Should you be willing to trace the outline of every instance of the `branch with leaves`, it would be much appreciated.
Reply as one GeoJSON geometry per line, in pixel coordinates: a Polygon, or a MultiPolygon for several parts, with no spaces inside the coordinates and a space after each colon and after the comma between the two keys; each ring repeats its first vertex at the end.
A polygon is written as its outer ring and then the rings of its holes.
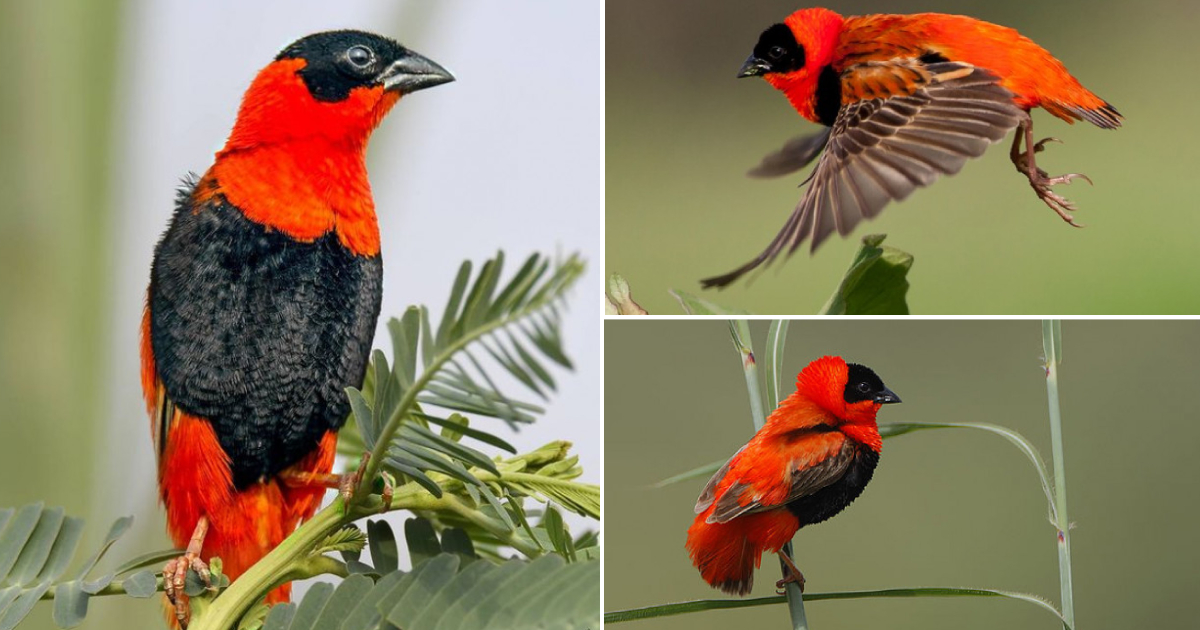
{"type": "MultiPolygon", "coordinates": [[[[584,270],[575,255],[557,263],[533,255],[502,285],[502,253],[473,275],[470,263],[462,265],[436,332],[426,307],[412,307],[391,322],[392,360],[376,350],[362,389],[348,389],[353,416],[338,439],[340,452],[365,459],[360,480],[348,501],[339,496],[231,585],[221,580],[219,560],[211,563],[218,587],[214,593],[189,574],[193,629],[377,628],[484,627],[493,619],[539,618],[564,628],[599,626],[598,534],[590,531],[573,538],[560,511],[599,519],[599,486],[578,481],[582,472],[568,442],[556,441],[522,455],[498,435],[472,425],[467,416],[497,418],[512,428],[535,421],[543,408],[503,393],[492,373],[495,363],[528,390],[544,400],[556,387],[545,361],[570,369],[558,332],[566,293],[584,270]],[[300,602],[267,608],[261,601],[278,584],[320,575],[344,577],[340,585],[315,584],[300,602]],[[355,522],[397,509],[412,512],[404,533],[414,568],[400,571],[395,537],[386,522],[368,520],[364,532],[355,522]],[[369,548],[373,564],[361,561],[363,548],[369,548]],[[484,447],[508,452],[507,456],[488,455],[484,447]],[[549,577],[556,589],[538,588],[549,577]]],[[[178,551],[150,553],[99,577],[88,577],[107,549],[130,526],[127,518],[115,523],[102,548],[66,581],[61,580],[78,543],[83,522],[34,505],[0,513],[0,630],[15,627],[38,599],[54,597],[56,623],[71,628],[83,620],[90,597],[120,593],[147,598],[162,586],[151,569],[178,551]]]]}

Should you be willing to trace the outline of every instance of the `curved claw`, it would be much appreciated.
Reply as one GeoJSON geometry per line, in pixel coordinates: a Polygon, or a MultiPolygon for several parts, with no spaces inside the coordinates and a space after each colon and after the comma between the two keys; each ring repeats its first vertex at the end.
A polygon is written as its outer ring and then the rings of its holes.
{"type": "Polygon", "coordinates": [[[1054,177],[1049,177],[1043,176],[1043,184],[1049,186],[1049,185],[1068,184],[1073,180],[1078,178],[1088,182],[1090,185],[1094,185],[1093,181],[1087,176],[1081,173],[1070,173],[1054,177]]]}
{"type": "Polygon", "coordinates": [[[187,571],[190,569],[196,572],[199,578],[206,588],[212,588],[211,574],[207,565],[196,553],[189,552],[167,562],[163,569],[164,594],[175,609],[175,615],[181,628],[187,629],[190,618],[189,597],[184,593],[187,571]]]}
{"type": "Polygon", "coordinates": [[[1033,149],[1035,153],[1041,152],[1045,149],[1044,145],[1049,142],[1053,142],[1057,143],[1064,144],[1064,141],[1056,137],[1047,137],[1039,141],[1034,145],[1033,149]]]}
{"type": "Polygon", "coordinates": [[[800,591],[803,592],[806,581],[802,574],[796,574],[794,573],[785,578],[778,580],[775,585],[777,595],[786,595],[786,585],[790,583],[794,583],[798,584],[800,591]]]}
{"type": "MultiPolygon", "coordinates": [[[[370,452],[364,452],[358,468],[355,472],[340,477],[339,486],[340,495],[342,496],[344,505],[348,506],[353,497],[355,491],[361,482],[370,459],[370,452]]],[[[385,471],[380,471],[383,487],[381,495],[382,501],[381,513],[391,510],[395,489],[395,478],[385,471]]]]}
{"type": "Polygon", "coordinates": [[[386,471],[381,471],[381,476],[383,480],[383,488],[381,497],[383,505],[382,512],[390,511],[393,502],[395,486],[395,480],[393,476],[386,471]]]}
{"type": "Polygon", "coordinates": [[[343,505],[349,506],[355,490],[360,482],[364,474],[370,458],[370,452],[364,452],[357,470],[353,473],[341,476],[339,482],[339,492],[343,499],[343,505]]]}
{"type": "Polygon", "coordinates": [[[1077,210],[1073,203],[1064,197],[1053,192],[1047,185],[1041,184],[1034,184],[1033,188],[1043,202],[1052,209],[1066,222],[1074,227],[1080,228],[1085,226],[1075,222],[1072,212],[1077,210]]]}
{"type": "Polygon", "coordinates": [[[781,579],[776,582],[776,590],[777,594],[782,595],[786,594],[785,588],[788,583],[796,583],[801,593],[804,591],[806,580],[791,558],[787,554],[780,551],[778,554],[781,560],[787,567],[787,576],[781,579]]]}

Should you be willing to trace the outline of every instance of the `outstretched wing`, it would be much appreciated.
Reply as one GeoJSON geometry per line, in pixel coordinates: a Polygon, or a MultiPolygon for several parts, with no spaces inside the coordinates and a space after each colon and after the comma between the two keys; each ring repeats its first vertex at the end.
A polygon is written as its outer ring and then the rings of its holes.
{"type": "Polygon", "coordinates": [[[774,260],[786,250],[789,255],[808,239],[813,251],[835,230],[844,237],[864,218],[874,218],[890,200],[902,200],[918,187],[927,186],[942,175],[958,173],[967,159],[981,155],[989,145],[1000,140],[1027,115],[1013,101],[1013,94],[999,84],[999,78],[987,70],[958,62],[922,63],[918,58],[868,63],[851,66],[842,75],[842,105],[805,194],[771,244],[753,260],[728,274],[703,280],[704,287],[724,287],[746,273],[774,260]]]}
{"type": "Polygon", "coordinates": [[[827,145],[833,128],[823,128],[818,133],[797,137],[790,140],[780,149],[764,157],[759,165],[747,172],[748,176],[760,178],[768,178],[781,176],[795,172],[803,168],[813,161],[827,145]]]}

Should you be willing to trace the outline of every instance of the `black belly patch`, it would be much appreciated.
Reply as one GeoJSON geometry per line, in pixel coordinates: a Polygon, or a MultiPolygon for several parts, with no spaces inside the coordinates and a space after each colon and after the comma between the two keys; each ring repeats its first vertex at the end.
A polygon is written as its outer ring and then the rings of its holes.
{"type": "Polygon", "coordinates": [[[840,479],[812,494],[786,504],[789,511],[798,518],[801,527],[822,522],[838,514],[859,497],[872,477],[880,455],[866,446],[858,445],[854,460],[850,464],[845,473],[840,479]]]}
{"type": "Polygon", "coordinates": [[[325,432],[342,427],[350,409],[343,388],[361,385],[379,312],[382,287],[382,258],[357,256],[341,245],[333,233],[305,244],[253,222],[219,196],[197,210],[182,200],[156,251],[149,294],[151,340],[158,374],[171,401],[182,411],[211,421],[221,446],[231,459],[234,483],[239,489],[285,469],[315,449],[325,432]]]}

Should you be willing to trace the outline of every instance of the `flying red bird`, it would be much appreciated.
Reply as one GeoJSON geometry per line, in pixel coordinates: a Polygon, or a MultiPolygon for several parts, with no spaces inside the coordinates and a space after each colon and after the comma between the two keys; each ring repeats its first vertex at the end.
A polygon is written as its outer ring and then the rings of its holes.
{"type": "Polygon", "coordinates": [[[771,244],[753,260],[730,273],[702,280],[703,287],[723,287],[786,251],[789,255],[809,239],[813,252],[834,230],[845,237],[861,219],[875,217],[890,200],[901,200],[941,176],[957,173],[968,158],[977,157],[1016,127],[1010,158],[1019,172],[1026,176],[1035,193],[1066,222],[1079,228],[1073,217],[1074,205],[1051,188],[1078,179],[1091,180],[1078,172],[1053,177],[1037,167],[1035,156],[1053,137],[1034,142],[1030,110],[1038,106],[1069,123],[1082,119],[1105,129],[1119,128],[1122,118],[1115,108],[1082,86],[1054,56],[1015,30],[964,16],[939,14],[842,16],[824,8],[802,9],[764,31],[738,77],[760,76],[785,95],[802,117],[829,127],[816,135],[794,139],[750,172],[752,176],[773,177],[795,172],[820,155],[801,200],[771,244]]]}
{"type": "MultiPolygon", "coordinates": [[[[338,431],[350,412],[344,388],[361,385],[380,308],[382,273],[379,231],[365,165],[365,152],[370,134],[401,96],[454,80],[443,67],[389,39],[360,31],[333,31],[306,36],[287,47],[257,75],[244,96],[234,128],[209,171],[180,190],[171,224],[156,247],[142,329],[141,376],[158,462],[158,483],[171,537],[187,553],[164,568],[165,590],[181,626],[187,626],[189,608],[182,587],[189,567],[208,580],[207,560],[220,556],[226,576],[235,579],[277,545],[316,510],[330,480],[338,431]]],[[[269,602],[287,601],[290,584],[272,591],[269,602]]]]}
{"type": "Polygon", "coordinates": [[[759,566],[763,551],[777,552],[791,569],[792,575],[778,584],[797,580],[803,589],[804,578],[781,549],[801,527],[833,518],[859,496],[873,475],[883,443],[875,422],[880,405],[901,402],[870,368],[827,355],[811,363],[797,376],[797,388],[768,418],[762,428],[711,478],[695,504],[696,517],[688,532],[686,545],[693,563],[709,585],[731,594],[746,595],[752,590],[754,569],[759,566]]]}

